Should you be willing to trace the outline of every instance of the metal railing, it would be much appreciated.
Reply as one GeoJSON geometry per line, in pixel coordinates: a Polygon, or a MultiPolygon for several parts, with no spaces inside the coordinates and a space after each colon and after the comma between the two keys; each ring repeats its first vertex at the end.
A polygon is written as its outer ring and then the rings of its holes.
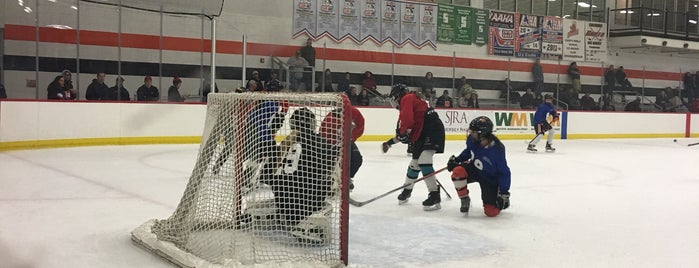
{"type": "Polygon", "coordinates": [[[688,40],[699,39],[699,27],[697,27],[698,15],[696,11],[692,12],[676,12],[672,11],[645,7],[633,7],[635,8],[608,9],[608,17],[610,36],[621,36],[631,34],[646,34],[652,36],[667,37],[671,37],[688,40]]]}

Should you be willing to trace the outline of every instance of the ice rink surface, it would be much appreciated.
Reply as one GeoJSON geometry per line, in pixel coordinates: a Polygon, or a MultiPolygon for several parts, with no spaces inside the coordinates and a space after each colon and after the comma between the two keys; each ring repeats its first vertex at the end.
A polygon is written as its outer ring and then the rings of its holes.
{"type": "MultiPolygon", "coordinates": [[[[350,267],[699,267],[699,146],[685,146],[697,139],[617,139],[613,140],[556,140],[557,153],[526,153],[523,140],[506,140],[508,162],[512,171],[511,207],[496,218],[487,218],[483,213],[478,184],[470,184],[472,203],[471,213],[466,217],[458,212],[459,201],[446,171],[437,176],[455,199],[449,200],[443,192],[441,211],[424,212],[420,204],[427,196],[425,183],[417,184],[409,203],[399,207],[395,194],[359,208],[350,207],[350,267]]],[[[134,245],[130,239],[130,231],[151,218],[162,219],[170,216],[179,202],[197,156],[198,145],[149,145],[88,147],[0,152],[0,267],[173,267],[168,263],[134,245]]],[[[395,145],[385,156],[379,152],[379,142],[359,142],[365,162],[355,178],[354,200],[367,200],[402,184],[409,159],[406,155],[404,145],[395,145]]],[[[445,166],[449,155],[460,153],[465,143],[461,141],[448,141],[446,153],[435,156],[435,169],[445,166]]]]}

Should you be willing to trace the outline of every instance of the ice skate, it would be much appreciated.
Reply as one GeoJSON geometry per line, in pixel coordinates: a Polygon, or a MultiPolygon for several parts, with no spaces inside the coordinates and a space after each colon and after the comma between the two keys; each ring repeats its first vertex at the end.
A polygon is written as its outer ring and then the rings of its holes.
{"type": "Polygon", "coordinates": [[[432,211],[441,209],[441,205],[440,204],[441,200],[440,193],[439,191],[434,191],[430,192],[427,199],[422,203],[423,205],[423,210],[426,211],[432,211]]]}
{"type": "Polygon", "coordinates": [[[412,191],[412,189],[403,189],[403,190],[399,196],[398,195],[399,205],[401,205],[407,203],[409,198],[410,198],[412,191]]]}
{"type": "Polygon", "coordinates": [[[537,148],[536,150],[535,145],[529,144],[527,148],[527,151],[530,152],[537,152],[537,148]]]}
{"type": "Polygon", "coordinates": [[[382,153],[387,153],[391,146],[387,142],[383,142],[382,145],[381,150],[382,148],[382,153]]]}
{"type": "Polygon", "coordinates": [[[556,149],[552,147],[552,145],[548,143],[547,143],[545,148],[546,152],[555,152],[556,149]]]}
{"type": "Polygon", "coordinates": [[[460,212],[466,214],[468,214],[470,207],[470,197],[468,196],[464,196],[466,197],[461,198],[461,203],[460,212]]]}

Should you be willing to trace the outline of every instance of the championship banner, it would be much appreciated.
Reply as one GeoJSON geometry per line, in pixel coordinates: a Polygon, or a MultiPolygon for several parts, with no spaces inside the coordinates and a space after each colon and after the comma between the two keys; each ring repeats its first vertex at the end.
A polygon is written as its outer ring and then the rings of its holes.
{"type": "Polygon", "coordinates": [[[316,25],[317,27],[316,21],[317,17],[316,12],[316,0],[294,0],[293,29],[294,37],[302,33],[305,33],[311,36],[316,36],[316,25]]]}
{"type": "Polygon", "coordinates": [[[570,61],[585,61],[584,42],[584,37],[583,33],[585,26],[585,22],[569,19],[563,19],[563,30],[564,34],[563,45],[563,60],[570,61]]]}
{"type": "Polygon", "coordinates": [[[518,45],[518,51],[515,52],[516,56],[522,58],[536,58],[540,56],[541,52],[541,29],[539,24],[540,20],[540,17],[534,15],[524,14],[520,14],[517,21],[518,37],[517,43],[518,45]]]}
{"type": "Polygon", "coordinates": [[[489,30],[488,32],[489,23],[488,25],[489,17],[489,10],[475,9],[474,15],[473,32],[474,37],[472,42],[477,45],[486,45],[488,42],[488,38],[489,30]]]}
{"type": "Polygon", "coordinates": [[[560,60],[560,56],[563,54],[563,19],[551,16],[546,16],[542,18],[541,28],[542,30],[542,54],[543,58],[551,59],[555,58],[560,60]]]}
{"type": "Polygon", "coordinates": [[[489,32],[488,53],[490,55],[510,56],[514,56],[514,53],[517,49],[517,40],[518,35],[515,23],[518,13],[513,13],[490,11],[489,22],[489,32]]]}
{"type": "Polygon", "coordinates": [[[360,28],[361,24],[359,8],[359,5],[357,5],[358,0],[345,0],[340,2],[341,8],[339,26],[339,38],[341,39],[347,37],[352,38],[355,42],[360,40],[361,36],[360,28]]]}
{"type": "Polygon", "coordinates": [[[474,9],[463,7],[457,6],[455,9],[455,17],[457,26],[455,32],[454,43],[458,44],[471,45],[473,37],[473,17],[474,9]]]}
{"type": "Polygon", "coordinates": [[[592,22],[587,22],[585,29],[586,29],[584,37],[585,43],[585,60],[592,62],[603,62],[607,60],[607,46],[606,27],[606,23],[592,22]]]}
{"type": "Polygon", "coordinates": [[[360,41],[363,42],[369,39],[373,40],[378,43],[380,43],[381,35],[380,10],[380,0],[359,0],[361,8],[361,18],[360,37],[360,41]]]}
{"type": "Polygon", "coordinates": [[[440,42],[453,43],[456,33],[456,28],[457,26],[455,16],[455,6],[451,5],[443,4],[438,4],[437,37],[437,41],[440,42]]]}
{"type": "Polygon", "coordinates": [[[382,1],[381,16],[381,42],[389,41],[397,45],[399,44],[400,34],[400,24],[399,19],[401,15],[400,12],[400,3],[393,1],[382,1]]]}
{"type": "Polygon", "coordinates": [[[317,23],[317,30],[316,37],[327,33],[332,37],[339,40],[339,26],[338,1],[328,0],[319,0],[319,4],[317,12],[318,16],[317,23]]]}
{"type": "Polygon", "coordinates": [[[437,16],[437,5],[430,5],[424,4],[420,6],[420,19],[419,36],[418,45],[421,46],[425,45],[429,45],[435,48],[435,40],[437,40],[437,16]]]}
{"type": "Polygon", "coordinates": [[[408,42],[410,42],[416,45],[419,34],[419,28],[417,23],[419,20],[419,4],[411,3],[407,3],[403,2],[400,6],[401,7],[400,28],[400,40],[395,40],[401,44],[408,42]]]}

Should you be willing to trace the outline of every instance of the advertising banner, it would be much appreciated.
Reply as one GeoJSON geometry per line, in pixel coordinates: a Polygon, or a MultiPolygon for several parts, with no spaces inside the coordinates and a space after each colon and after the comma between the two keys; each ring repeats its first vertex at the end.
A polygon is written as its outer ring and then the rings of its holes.
{"type": "Polygon", "coordinates": [[[564,19],[550,16],[546,16],[542,18],[541,28],[542,30],[542,53],[545,58],[551,58],[547,55],[557,56],[559,59],[563,52],[563,20],[564,19]]]}
{"type": "Polygon", "coordinates": [[[563,47],[563,60],[572,61],[584,61],[585,59],[584,35],[585,22],[581,21],[574,20],[568,19],[563,19],[563,30],[564,34],[563,47]]]}
{"type": "Polygon", "coordinates": [[[520,14],[517,21],[518,37],[517,44],[518,42],[518,51],[515,53],[517,57],[524,58],[535,58],[540,56],[541,52],[541,38],[540,17],[534,15],[520,14]]]}
{"type": "Polygon", "coordinates": [[[606,25],[605,23],[593,22],[587,22],[585,34],[585,60],[592,62],[602,62],[607,60],[607,46],[606,25]]]}
{"type": "Polygon", "coordinates": [[[518,49],[517,44],[517,40],[518,34],[515,26],[515,22],[517,18],[517,13],[511,13],[494,11],[490,11],[489,22],[489,32],[488,53],[489,55],[510,56],[514,56],[515,51],[518,49]]]}

